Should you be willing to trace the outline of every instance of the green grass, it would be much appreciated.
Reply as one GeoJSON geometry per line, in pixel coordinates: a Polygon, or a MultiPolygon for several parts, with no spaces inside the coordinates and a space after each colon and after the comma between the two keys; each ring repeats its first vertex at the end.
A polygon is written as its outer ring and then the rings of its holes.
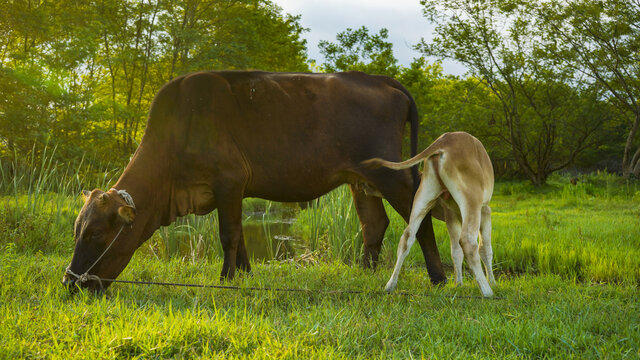
{"type": "MultiPolygon", "coordinates": [[[[500,299],[492,300],[464,297],[477,294],[477,288],[467,278],[467,285],[456,288],[451,284],[438,289],[430,286],[423,269],[407,268],[401,278],[403,289],[425,296],[381,295],[372,292],[380,290],[390,271],[383,269],[375,273],[338,262],[310,266],[281,262],[256,265],[253,276],[244,276],[231,283],[242,286],[272,286],[314,289],[356,289],[371,292],[366,294],[289,293],[266,291],[193,289],[115,284],[104,297],[83,293],[72,296],[58,283],[68,257],[20,254],[6,246],[0,254],[0,323],[0,357],[5,358],[307,358],[462,358],[638,358],[640,342],[640,317],[637,299],[637,287],[630,285],[600,285],[569,280],[553,275],[500,276],[495,291],[500,299]]],[[[160,261],[139,253],[120,278],[201,283],[214,283],[221,266],[219,262],[160,261]]]]}

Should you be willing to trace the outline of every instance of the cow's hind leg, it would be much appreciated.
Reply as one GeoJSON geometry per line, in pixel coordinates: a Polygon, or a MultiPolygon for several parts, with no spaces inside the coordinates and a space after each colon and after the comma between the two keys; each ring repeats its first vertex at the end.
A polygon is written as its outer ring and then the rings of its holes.
{"type": "Polygon", "coordinates": [[[361,187],[354,185],[350,185],[351,190],[356,210],[358,214],[362,230],[364,243],[363,266],[367,268],[375,268],[377,264],[380,250],[385,231],[389,224],[389,220],[384,209],[381,198],[374,196],[368,196],[361,187]]]}
{"type": "Polygon", "coordinates": [[[483,205],[481,212],[481,218],[480,229],[481,239],[479,246],[479,254],[484,264],[489,283],[491,284],[495,284],[495,280],[492,267],[492,260],[493,256],[491,240],[491,208],[487,205],[483,205]]]}
{"type": "Polygon", "coordinates": [[[396,287],[398,278],[402,265],[412,246],[416,239],[416,236],[423,220],[433,206],[441,192],[441,187],[438,182],[433,171],[429,171],[429,175],[421,184],[416,194],[411,212],[409,223],[402,235],[399,242],[397,252],[397,259],[393,274],[386,285],[385,290],[389,292],[393,291],[396,287]]]}

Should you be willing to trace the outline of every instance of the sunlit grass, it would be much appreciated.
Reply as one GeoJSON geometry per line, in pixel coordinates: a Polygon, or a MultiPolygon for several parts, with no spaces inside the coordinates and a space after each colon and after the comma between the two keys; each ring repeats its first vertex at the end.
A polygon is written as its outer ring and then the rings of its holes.
{"type": "MultiPolygon", "coordinates": [[[[636,358],[640,349],[640,326],[637,304],[637,287],[633,285],[591,285],[554,275],[499,277],[495,300],[464,297],[477,294],[476,286],[469,282],[460,288],[451,284],[435,289],[425,278],[424,269],[406,268],[401,277],[404,290],[428,296],[379,295],[389,270],[373,272],[335,262],[302,267],[283,262],[255,265],[253,276],[240,277],[229,284],[243,286],[293,287],[311,289],[307,294],[269,291],[202,289],[114,284],[103,297],[81,292],[73,297],[58,283],[68,259],[64,256],[20,254],[6,245],[0,252],[0,352],[6,358],[173,358],[303,358],[316,359],[339,358],[465,358],[483,357],[506,358],[636,358]],[[366,294],[327,294],[316,290],[350,290],[363,290],[366,294]]],[[[142,279],[196,283],[215,283],[221,266],[219,261],[163,261],[138,253],[122,275],[121,279],[142,279]]]]}

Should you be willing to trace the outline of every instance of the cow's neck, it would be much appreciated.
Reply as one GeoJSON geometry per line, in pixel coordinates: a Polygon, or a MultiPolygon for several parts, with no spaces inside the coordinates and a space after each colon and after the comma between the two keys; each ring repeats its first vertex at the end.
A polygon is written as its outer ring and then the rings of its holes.
{"type": "Polygon", "coordinates": [[[159,161],[158,154],[152,155],[149,151],[139,150],[134,156],[117,182],[113,187],[119,190],[126,190],[131,196],[135,204],[136,210],[136,218],[133,225],[135,236],[139,242],[138,246],[148,239],[153,233],[157,229],[162,225],[163,211],[163,207],[168,201],[168,192],[165,183],[167,178],[163,172],[165,165],[164,161],[159,161]]]}

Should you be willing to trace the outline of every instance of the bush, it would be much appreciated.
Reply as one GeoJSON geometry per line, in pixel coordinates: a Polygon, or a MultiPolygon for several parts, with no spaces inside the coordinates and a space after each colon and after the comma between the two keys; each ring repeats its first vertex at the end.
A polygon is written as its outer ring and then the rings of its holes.
{"type": "Polygon", "coordinates": [[[65,237],[60,235],[56,229],[55,218],[47,214],[38,214],[23,212],[6,204],[0,211],[0,247],[8,246],[8,244],[14,244],[16,252],[25,253],[34,253],[38,252],[47,253],[70,253],[73,243],[70,239],[69,243],[64,241],[65,237]]]}

